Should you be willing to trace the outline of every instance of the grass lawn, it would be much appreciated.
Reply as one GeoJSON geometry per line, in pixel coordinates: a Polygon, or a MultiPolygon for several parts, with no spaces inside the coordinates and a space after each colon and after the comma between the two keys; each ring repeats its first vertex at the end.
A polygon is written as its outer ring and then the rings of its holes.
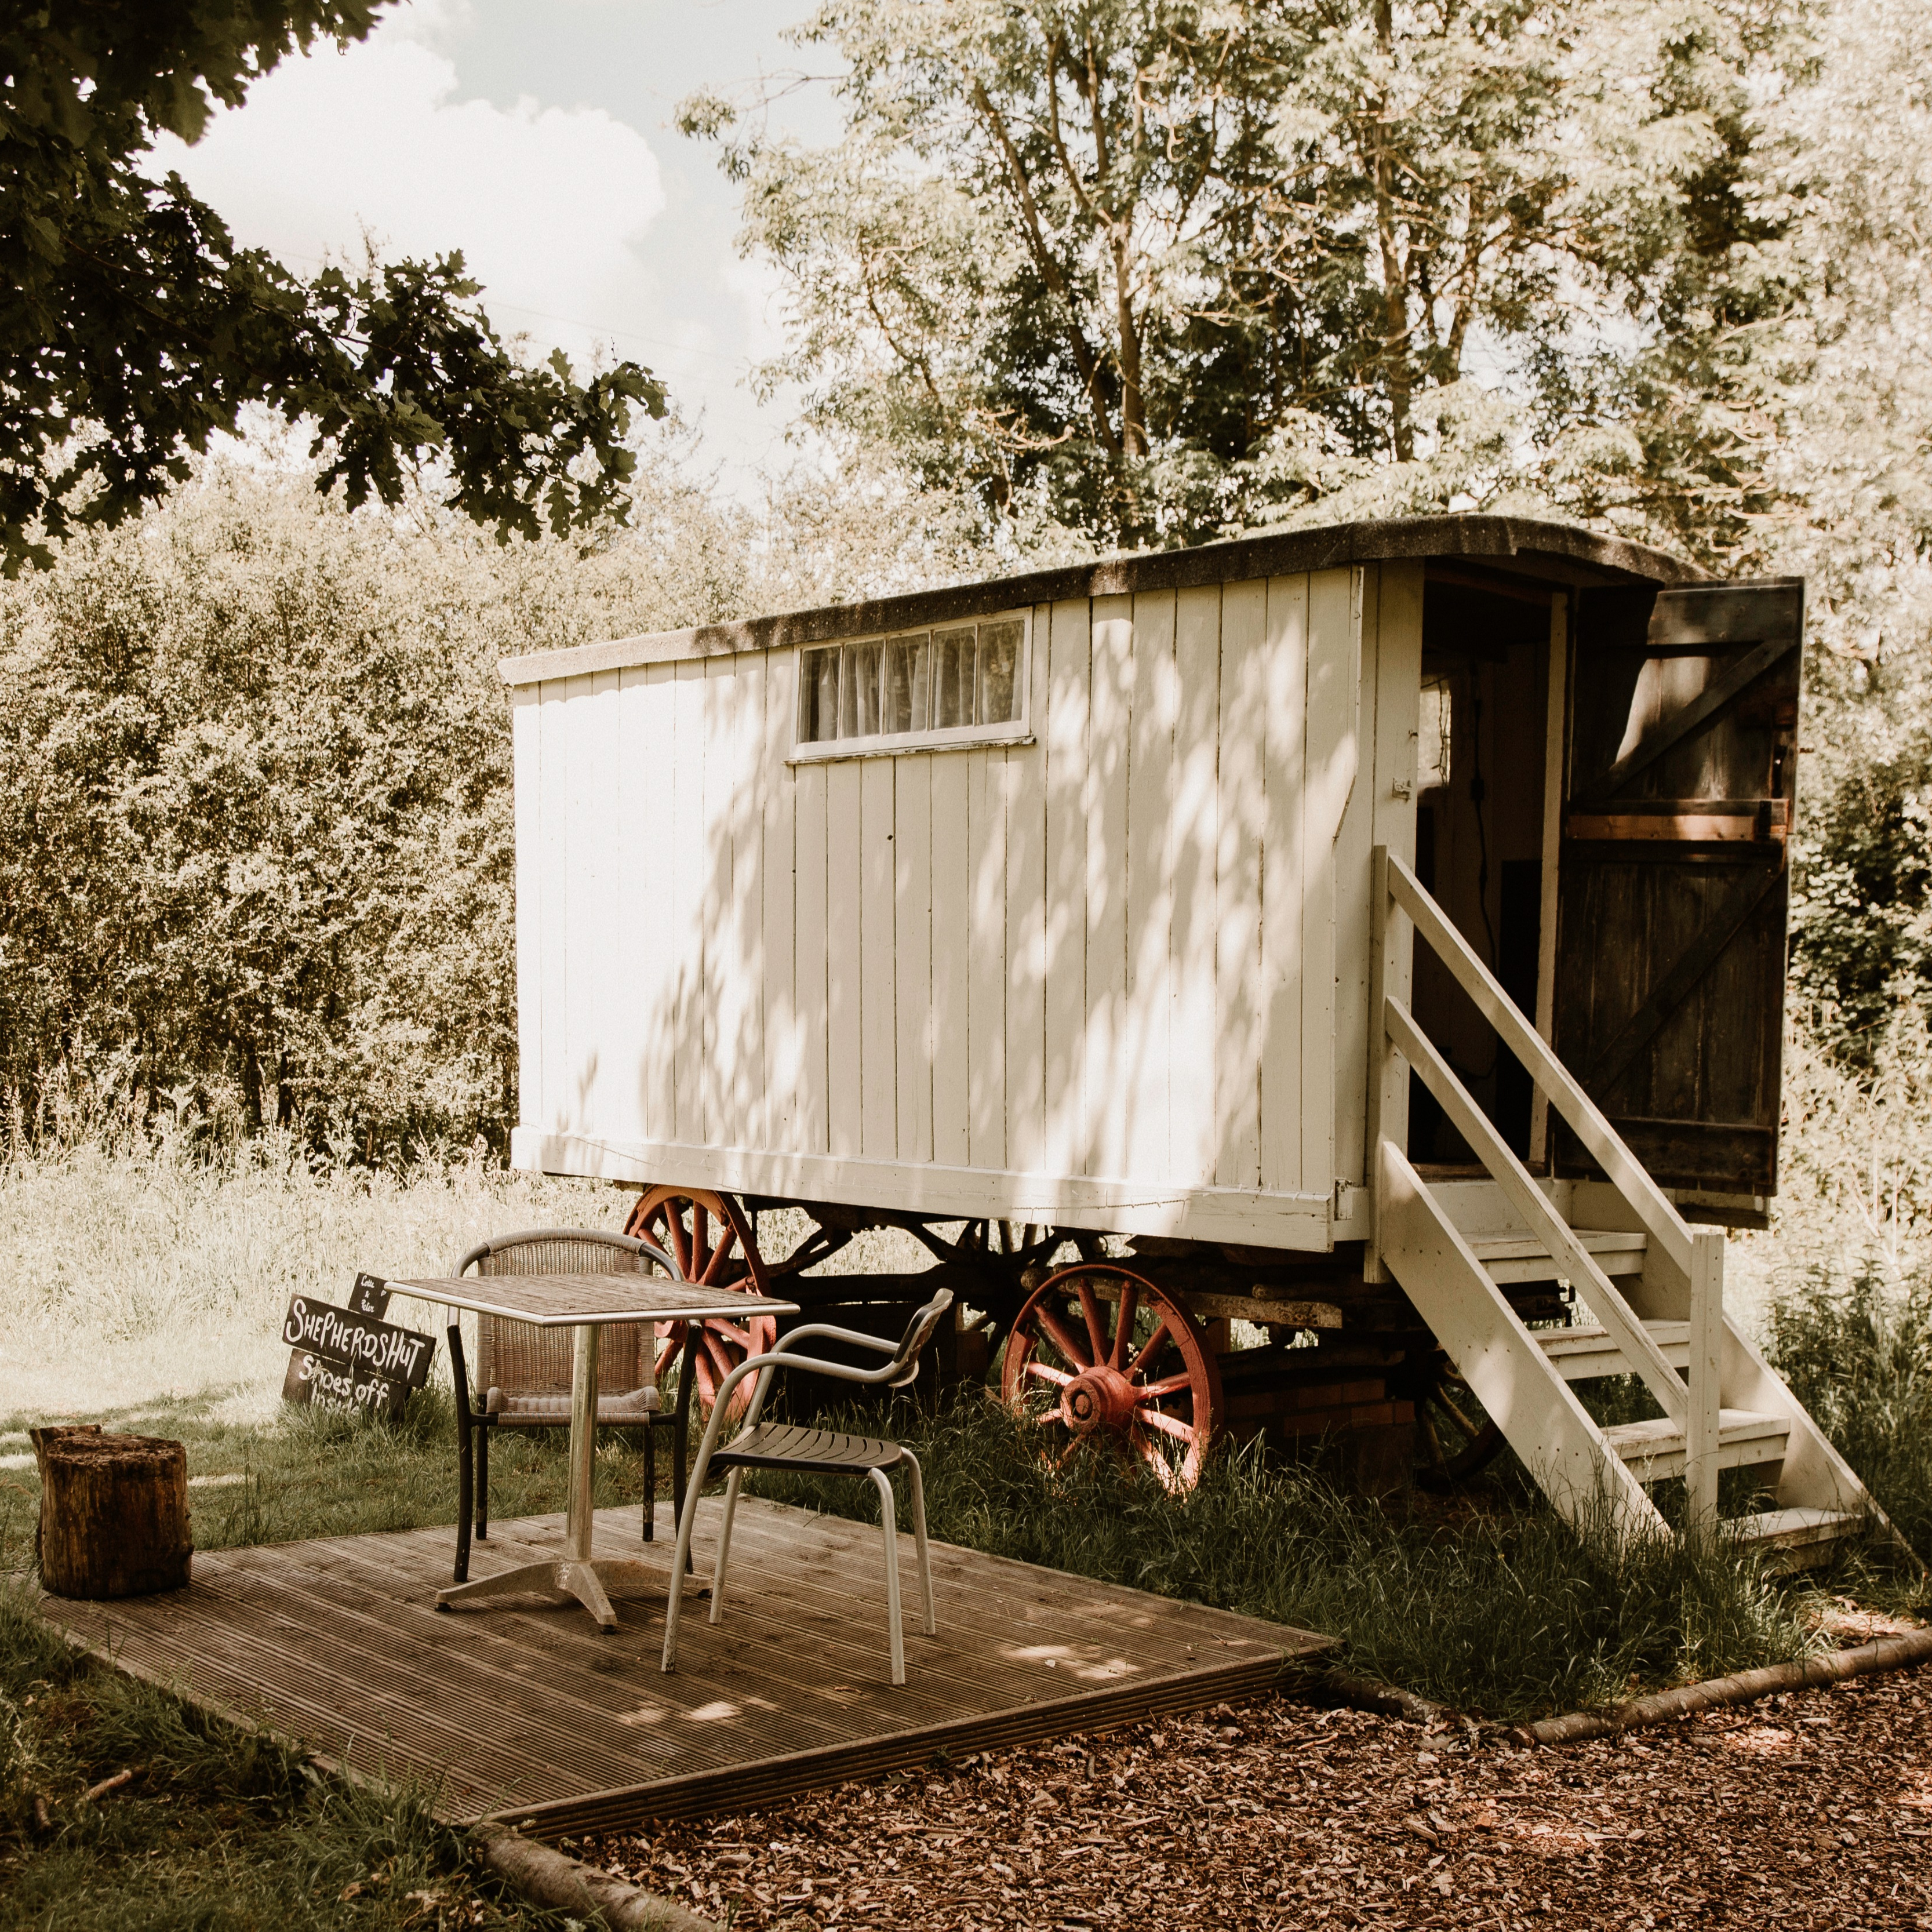
{"type": "Polygon", "coordinates": [[[194,1712],[166,1693],[92,1663],[53,1636],[17,1585],[0,1592],[0,1928],[8,1932],[456,1932],[456,1928],[497,1928],[497,1932],[562,1932],[569,1921],[526,1907],[476,1880],[456,1836],[436,1823],[423,1792],[362,1791],[314,1772],[299,1754],[270,1738],[240,1734],[194,1712]],[[132,1768],[136,1774],[119,1788],[90,1800],[92,1787],[132,1768]]]}
{"type": "MultiPolygon", "coordinates": [[[[445,1273],[474,1239],[531,1224],[618,1226],[621,1196],[462,1163],[398,1179],[314,1166],[273,1144],[206,1164],[178,1150],[80,1150],[0,1168],[0,1351],[14,1406],[0,1418],[0,1568],[29,1563],[38,1490],[25,1430],[38,1420],[88,1420],[187,1443],[195,1543],[202,1549],[452,1522],[454,1503],[453,1432],[446,1383],[417,1396],[401,1429],[281,1408],[280,1311],[293,1289],[340,1298],[358,1269],[396,1276],[445,1273]]],[[[934,1534],[978,1548],[1341,1635],[1353,1668],[1489,1717],[1516,1718],[1799,1654],[1826,1642],[1823,1589],[1894,1610],[1924,1603],[1924,1584],[1867,1548],[1821,1579],[1778,1581],[1738,1557],[1670,1541],[1624,1550],[1558,1522],[1508,1460],[1472,1494],[1384,1507],[1342,1495],[1321,1473],[1249,1454],[1221,1458],[1195,1492],[1175,1498],[1104,1454],[1054,1470],[1005,1412],[968,1390],[934,1416],[902,1407],[889,1424],[922,1453],[934,1534]]],[[[0,1932],[11,1928],[538,1925],[550,1922],[479,1891],[418,1793],[376,1798],[317,1778],[272,1740],[236,1738],[157,1691],[87,1665],[52,1642],[16,1594],[0,1604],[0,1932]],[[88,1785],[137,1762],[142,1775],[106,1798],[81,1803],[88,1785]]],[[[1853,1400],[1840,1390],[1836,1432],[1885,1474],[1895,1514],[1925,1522],[1918,1400],[1920,1332],[1875,1331],[1870,1307],[1852,1312],[1874,1340],[1853,1400]]],[[[564,1432],[500,1438],[492,1450],[492,1513],[500,1517],[562,1508],[564,1432]]],[[[636,1504],[643,1493],[638,1445],[614,1436],[598,1451],[598,1502],[636,1504]]],[[[1821,1304],[1790,1330],[1824,1386],[1848,1346],[1821,1304]]],[[[765,1480],[776,1499],[865,1514],[864,1486],[765,1480]]],[[[433,1327],[433,1311],[399,1301],[392,1318],[433,1327]]]]}

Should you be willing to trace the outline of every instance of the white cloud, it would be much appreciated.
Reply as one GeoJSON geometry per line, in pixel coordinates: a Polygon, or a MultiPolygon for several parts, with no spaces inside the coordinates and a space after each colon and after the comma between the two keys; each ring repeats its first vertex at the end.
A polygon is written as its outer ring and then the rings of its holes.
{"type": "MultiPolygon", "coordinates": [[[[686,418],[703,423],[705,454],[720,464],[726,486],[756,501],[764,469],[788,460],[782,434],[796,398],[761,407],[742,379],[752,363],[776,353],[782,338],[776,279],[767,266],[735,255],[736,193],[711,172],[710,157],[668,149],[687,172],[665,171],[644,134],[620,114],[571,102],[569,62],[548,69],[549,99],[463,97],[470,71],[516,72],[514,39],[479,22],[469,0],[414,0],[388,13],[367,41],[283,63],[190,148],[169,139],[157,149],[154,171],[177,169],[245,244],[266,248],[299,272],[330,260],[360,268],[364,230],[389,259],[461,250],[500,333],[525,336],[533,353],[561,346],[581,364],[597,350],[640,360],[664,380],[686,418]]],[[[673,0],[652,0],[646,50],[626,44],[606,58],[647,66],[626,76],[629,93],[651,112],[704,72],[717,52],[716,21],[673,0]]],[[[576,80],[585,94],[611,94],[606,68],[576,80]]]]}
{"type": "Polygon", "coordinates": [[[599,109],[458,100],[456,68],[435,44],[463,19],[448,6],[404,9],[364,44],[287,62],[256,86],[242,108],[220,115],[194,148],[170,140],[156,156],[222,214],[242,243],[267,248],[299,271],[328,258],[359,266],[365,228],[386,256],[426,256],[460,248],[505,331],[523,329],[581,353],[600,331],[634,329],[654,307],[651,278],[637,247],[664,204],[658,162],[641,134],[599,109]]]}

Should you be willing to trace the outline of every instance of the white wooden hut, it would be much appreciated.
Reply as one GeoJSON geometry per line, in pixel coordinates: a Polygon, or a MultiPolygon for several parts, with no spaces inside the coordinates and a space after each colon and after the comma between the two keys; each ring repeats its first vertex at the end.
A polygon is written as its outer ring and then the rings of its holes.
{"type": "Polygon", "coordinates": [[[942,1218],[992,1217],[1232,1250],[1344,1258],[1363,1283],[1394,1276],[1509,1438],[1558,1493],[1605,1490],[1627,1514],[1654,1522],[1642,1482],[1681,1472],[1713,1508],[1720,1466],[1762,1465],[1777,1492],[1756,1532],[1796,1549],[1835,1534],[1866,1502],[1855,1480],[1721,1312],[1722,1238],[1684,1219],[1758,1220],[1775,1185],[1788,825],[1795,795],[1802,584],[1720,584],[1664,554],[1546,523],[1459,515],[1275,535],[513,658],[521,1108],[512,1158],[526,1168],[942,1218]],[[1552,1355],[1500,1291],[1532,1277],[1574,1284],[1598,1338],[1552,1355]],[[1610,1366],[1640,1374],[1665,1413],[1626,1442],[1591,1424],[1570,1384],[1610,1366]]]}

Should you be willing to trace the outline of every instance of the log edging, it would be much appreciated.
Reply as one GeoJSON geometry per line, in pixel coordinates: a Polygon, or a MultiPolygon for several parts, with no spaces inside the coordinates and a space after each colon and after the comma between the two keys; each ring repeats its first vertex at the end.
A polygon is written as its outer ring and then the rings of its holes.
{"type": "Polygon", "coordinates": [[[715,1921],[700,1916],[675,1901],[644,1889],[503,1826],[490,1825],[478,1827],[471,1834],[470,1845],[479,1864],[531,1903],[607,1926],[611,1932],[722,1932],[715,1921]]]}
{"type": "Polygon", "coordinates": [[[1324,1672],[1318,1682],[1346,1706],[1400,1718],[1427,1727],[1458,1722],[1460,1713],[1401,1687],[1360,1676],[1339,1667],[1324,1672]]]}
{"type": "Polygon", "coordinates": [[[1802,1661],[1742,1672],[1655,1694],[1600,1712],[1578,1712],[1511,1727],[1508,1736],[1526,1747],[1555,1746],[1608,1736],[1714,1708],[1751,1702],[1767,1695],[1838,1682],[1861,1676],[1908,1667],[1932,1660],[1932,1628],[1924,1628],[1802,1661]]]}

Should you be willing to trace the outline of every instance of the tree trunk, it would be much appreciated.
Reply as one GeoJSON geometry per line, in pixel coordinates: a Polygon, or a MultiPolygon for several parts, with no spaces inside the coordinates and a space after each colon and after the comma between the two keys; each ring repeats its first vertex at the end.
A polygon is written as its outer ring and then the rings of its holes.
{"type": "Polygon", "coordinates": [[[185,1449],[179,1442],[100,1432],[97,1426],[38,1429],[30,1432],[44,1485],[36,1550],[43,1584],[53,1594],[85,1599],[116,1598],[185,1587],[189,1580],[192,1548],[187,1504],[185,1449]]]}

